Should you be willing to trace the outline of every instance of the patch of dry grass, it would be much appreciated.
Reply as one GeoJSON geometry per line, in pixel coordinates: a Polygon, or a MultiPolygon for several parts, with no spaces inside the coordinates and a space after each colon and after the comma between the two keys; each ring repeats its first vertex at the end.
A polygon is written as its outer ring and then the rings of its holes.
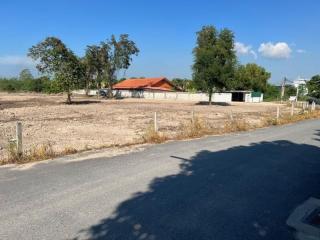
{"type": "Polygon", "coordinates": [[[161,143],[166,141],[167,139],[168,141],[168,137],[158,131],[155,131],[154,127],[151,124],[146,130],[142,136],[142,138],[144,143],[161,143]]]}
{"type": "Polygon", "coordinates": [[[179,129],[179,131],[175,138],[178,139],[196,138],[199,137],[209,134],[215,134],[217,130],[215,129],[211,126],[205,121],[204,120],[197,117],[196,116],[193,120],[185,122],[180,124],[179,129]]]}
{"type": "Polygon", "coordinates": [[[7,158],[0,161],[0,165],[14,163],[24,163],[43,160],[53,158],[58,156],[61,154],[56,153],[53,149],[51,144],[50,143],[44,144],[38,146],[34,146],[34,147],[27,151],[23,152],[22,156],[18,154],[15,143],[9,143],[8,149],[8,153],[7,158]]]}
{"type": "Polygon", "coordinates": [[[249,124],[245,119],[233,119],[229,121],[226,121],[224,125],[223,133],[238,132],[242,131],[246,131],[250,129],[250,125],[249,124]]]}

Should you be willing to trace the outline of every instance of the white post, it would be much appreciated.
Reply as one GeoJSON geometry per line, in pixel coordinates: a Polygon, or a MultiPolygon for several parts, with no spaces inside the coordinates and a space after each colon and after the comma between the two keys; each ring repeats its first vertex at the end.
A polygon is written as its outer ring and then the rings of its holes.
{"type": "Polygon", "coordinates": [[[157,132],[158,132],[158,128],[157,119],[157,112],[154,112],[154,131],[157,132]]]}
{"type": "Polygon", "coordinates": [[[20,156],[22,156],[23,151],[22,144],[22,124],[21,122],[17,122],[16,125],[16,142],[17,154],[20,156]]]}
{"type": "Polygon", "coordinates": [[[292,102],[291,109],[291,116],[295,115],[294,114],[294,102],[292,102]]]}
{"type": "Polygon", "coordinates": [[[277,106],[277,112],[276,116],[277,122],[279,120],[280,114],[280,108],[281,107],[277,106]]]}
{"type": "Polygon", "coordinates": [[[230,114],[230,118],[232,122],[234,120],[233,117],[233,112],[231,110],[230,114]]]}
{"type": "Polygon", "coordinates": [[[314,111],[316,106],[315,107],[315,102],[313,101],[312,103],[311,110],[314,111]]]}

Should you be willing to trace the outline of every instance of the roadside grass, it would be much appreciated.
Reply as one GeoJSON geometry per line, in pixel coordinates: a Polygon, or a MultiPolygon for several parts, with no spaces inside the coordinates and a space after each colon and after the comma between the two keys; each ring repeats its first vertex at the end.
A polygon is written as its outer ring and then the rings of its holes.
{"type": "Polygon", "coordinates": [[[158,131],[155,131],[154,127],[151,124],[150,127],[149,125],[143,134],[142,137],[143,142],[146,143],[160,143],[164,142],[169,139],[168,137],[158,131]]]}
{"type": "Polygon", "coordinates": [[[44,160],[56,157],[61,155],[54,151],[52,145],[49,143],[44,144],[32,147],[29,151],[24,151],[22,155],[19,155],[17,151],[16,147],[14,143],[9,143],[8,147],[7,148],[7,158],[0,161],[0,165],[8,164],[13,163],[24,163],[37,161],[44,160]]]}
{"type": "Polygon", "coordinates": [[[180,124],[178,133],[172,137],[160,131],[155,131],[153,125],[149,125],[145,130],[140,139],[136,139],[132,142],[123,144],[101,145],[102,146],[92,148],[87,146],[82,151],[71,147],[65,147],[63,151],[58,152],[53,149],[52,145],[48,143],[32,147],[30,150],[26,151],[20,156],[17,152],[15,144],[11,142],[7,147],[7,158],[3,159],[0,159],[0,165],[17,163],[19,164],[44,160],[85,151],[115,147],[119,148],[132,146],[146,143],[157,144],[165,142],[169,140],[178,140],[198,138],[208,135],[218,135],[236,132],[247,131],[251,129],[255,129],[272,126],[289,124],[304,120],[320,118],[320,110],[311,111],[302,110],[292,116],[287,113],[281,115],[278,120],[274,117],[266,116],[262,117],[259,123],[251,123],[243,118],[238,118],[234,117],[230,119],[225,119],[223,126],[215,126],[204,119],[195,116],[193,119],[180,124]]]}

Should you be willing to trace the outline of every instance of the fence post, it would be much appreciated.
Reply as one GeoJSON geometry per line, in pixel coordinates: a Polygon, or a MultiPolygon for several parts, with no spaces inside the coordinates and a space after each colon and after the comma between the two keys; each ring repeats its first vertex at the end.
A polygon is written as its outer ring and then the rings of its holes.
{"type": "Polygon", "coordinates": [[[16,125],[16,144],[17,154],[20,156],[22,156],[23,151],[22,144],[22,124],[21,122],[17,122],[16,125]]]}
{"type": "Polygon", "coordinates": [[[233,121],[234,120],[233,116],[233,112],[231,110],[230,115],[230,120],[233,121]]]}
{"type": "Polygon", "coordinates": [[[313,101],[311,106],[311,110],[314,111],[315,109],[315,102],[313,101]]]}
{"type": "Polygon", "coordinates": [[[292,102],[291,109],[291,116],[295,115],[294,114],[294,102],[292,102]]]}
{"type": "Polygon", "coordinates": [[[278,105],[277,107],[276,119],[278,122],[280,115],[280,108],[278,105]]]}
{"type": "Polygon", "coordinates": [[[158,132],[158,128],[157,117],[157,112],[154,112],[154,131],[157,132],[158,132]]]}
{"type": "Polygon", "coordinates": [[[193,123],[195,118],[194,111],[192,111],[192,112],[192,121],[193,123]]]}

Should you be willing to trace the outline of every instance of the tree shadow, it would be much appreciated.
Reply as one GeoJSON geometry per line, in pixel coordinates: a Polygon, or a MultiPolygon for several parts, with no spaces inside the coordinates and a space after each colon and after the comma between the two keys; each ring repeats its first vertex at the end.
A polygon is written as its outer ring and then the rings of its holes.
{"type": "Polygon", "coordinates": [[[101,101],[93,100],[72,100],[72,102],[71,103],[63,102],[63,104],[74,105],[85,105],[92,104],[101,103],[101,101]]]}
{"type": "MultiPolygon", "coordinates": [[[[214,106],[214,105],[219,106],[231,106],[231,104],[226,102],[212,102],[211,105],[214,106]]],[[[209,107],[209,102],[207,101],[201,101],[195,104],[198,105],[208,105],[209,107]]]]}
{"type": "Polygon", "coordinates": [[[222,239],[234,240],[243,239],[294,239],[292,231],[286,225],[286,221],[291,212],[300,204],[311,196],[320,197],[320,156],[319,147],[303,144],[298,144],[288,141],[282,140],[271,142],[262,142],[248,146],[240,146],[216,152],[202,151],[190,159],[181,158],[178,154],[172,158],[182,159],[181,170],[178,174],[154,179],[147,192],[136,193],[132,198],[121,203],[112,216],[102,220],[97,224],[80,232],[79,235],[85,234],[90,240],[106,239],[110,240],[117,239],[129,240],[134,239],[163,240],[170,239],[222,239]]]}

